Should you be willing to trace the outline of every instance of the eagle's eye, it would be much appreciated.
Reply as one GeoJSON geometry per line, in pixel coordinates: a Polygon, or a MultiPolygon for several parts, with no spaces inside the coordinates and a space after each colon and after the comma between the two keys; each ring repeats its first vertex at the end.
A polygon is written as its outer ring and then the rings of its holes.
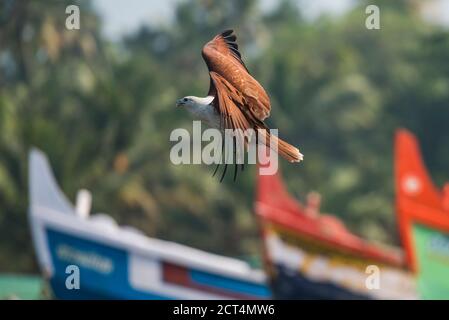
{"type": "Polygon", "coordinates": [[[186,102],[189,100],[187,98],[182,98],[184,99],[181,101],[186,102]]]}

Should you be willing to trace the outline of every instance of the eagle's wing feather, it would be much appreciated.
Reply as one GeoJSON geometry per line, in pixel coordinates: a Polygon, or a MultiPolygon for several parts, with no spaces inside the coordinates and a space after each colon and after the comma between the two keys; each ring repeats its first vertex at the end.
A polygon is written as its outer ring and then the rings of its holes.
{"type": "MultiPolygon", "coordinates": [[[[298,162],[302,159],[302,155],[297,148],[278,138],[270,133],[263,120],[269,116],[270,110],[270,101],[268,96],[263,88],[249,73],[241,58],[232,30],[228,30],[217,36],[203,47],[202,54],[205,61],[209,69],[210,79],[210,86],[209,95],[214,96],[213,104],[221,116],[221,129],[241,129],[244,134],[247,129],[255,129],[258,133],[262,133],[262,143],[270,147],[277,146],[277,150],[279,154],[291,162],[298,162]]],[[[246,145],[249,137],[240,137],[246,145]]]]}
{"type": "MultiPolygon", "coordinates": [[[[297,148],[278,138],[274,135],[271,135],[266,125],[254,115],[251,109],[245,108],[245,96],[240,93],[232,84],[220,75],[214,72],[210,72],[210,76],[216,93],[213,103],[221,116],[222,129],[241,129],[244,134],[246,129],[254,129],[260,136],[260,142],[271,148],[275,145],[278,153],[290,162],[298,162],[302,160],[303,156],[297,148]]],[[[251,137],[245,134],[243,135],[237,135],[237,138],[246,145],[251,137]]],[[[257,140],[258,135],[256,135],[256,144],[257,140]]]]}
{"type": "MultiPolygon", "coordinates": [[[[246,134],[246,130],[253,127],[253,126],[248,120],[241,108],[244,104],[244,100],[240,92],[233,87],[228,81],[215,72],[210,72],[211,86],[214,93],[215,97],[212,103],[220,115],[220,127],[225,130],[230,128],[231,130],[234,147],[234,153],[237,149],[236,146],[247,146],[250,138],[246,134]]],[[[237,160],[234,166],[234,180],[235,182],[238,170],[237,160]]],[[[226,161],[220,181],[222,181],[226,173],[227,167],[226,161]]],[[[219,164],[217,166],[213,175],[217,172],[219,164]]],[[[244,166],[242,162],[241,169],[243,171],[244,166]]],[[[237,158],[237,154],[233,153],[236,160],[237,158]]],[[[224,151],[224,143],[222,149],[224,151]]]]}
{"type": "Polygon", "coordinates": [[[244,131],[247,129],[255,127],[248,120],[243,110],[244,106],[244,98],[240,92],[231,84],[227,80],[217,73],[212,71],[210,74],[211,82],[215,92],[215,98],[213,103],[220,115],[223,129],[240,129],[244,131]]]}
{"type": "MultiPolygon", "coordinates": [[[[263,88],[249,73],[247,68],[242,59],[236,43],[236,37],[231,29],[220,34],[215,37],[203,47],[202,54],[210,72],[214,72],[219,75],[229,83],[239,94],[243,102],[242,108],[247,109],[259,120],[262,121],[269,116],[271,107],[269,97],[263,88]]],[[[216,89],[211,78],[209,94],[215,96],[216,89]]]]}

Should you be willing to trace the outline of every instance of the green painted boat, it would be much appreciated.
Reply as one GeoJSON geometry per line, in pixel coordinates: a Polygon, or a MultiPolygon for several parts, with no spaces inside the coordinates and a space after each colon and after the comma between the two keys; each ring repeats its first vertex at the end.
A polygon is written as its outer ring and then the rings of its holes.
{"type": "Polygon", "coordinates": [[[33,275],[5,274],[0,274],[0,299],[4,300],[7,299],[23,299],[27,300],[42,299],[44,296],[44,291],[45,285],[44,281],[41,277],[33,275]]]}

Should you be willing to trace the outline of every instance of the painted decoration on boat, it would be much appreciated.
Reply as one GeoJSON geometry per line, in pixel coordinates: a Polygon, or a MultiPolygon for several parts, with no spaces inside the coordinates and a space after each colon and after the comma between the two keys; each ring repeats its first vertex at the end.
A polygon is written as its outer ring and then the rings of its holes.
{"type": "Polygon", "coordinates": [[[86,190],[82,191],[77,198],[77,203],[74,207],[64,195],[56,183],[47,160],[43,153],[34,149],[30,154],[30,196],[29,219],[38,261],[43,274],[50,284],[54,297],[62,299],[271,299],[271,292],[266,283],[265,274],[260,270],[251,268],[246,262],[206,252],[175,243],[148,237],[134,228],[118,225],[108,214],[89,214],[91,196],[86,190]],[[70,282],[77,275],[76,285],[70,282]]]}
{"type": "Polygon", "coordinates": [[[304,205],[289,195],[279,175],[258,176],[258,190],[255,210],[259,217],[265,246],[265,258],[274,296],[285,299],[414,299],[418,298],[414,275],[408,270],[401,250],[369,242],[350,232],[336,216],[319,213],[319,194],[311,193],[308,197],[307,204],[304,205]]]}
{"type": "Polygon", "coordinates": [[[441,191],[434,185],[425,167],[416,138],[408,131],[403,129],[396,132],[395,151],[396,207],[401,235],[405,250],[408,266],[417,274],[419,295],[425,299],[449,299],[449,184],[446,184],[441,191]]]}

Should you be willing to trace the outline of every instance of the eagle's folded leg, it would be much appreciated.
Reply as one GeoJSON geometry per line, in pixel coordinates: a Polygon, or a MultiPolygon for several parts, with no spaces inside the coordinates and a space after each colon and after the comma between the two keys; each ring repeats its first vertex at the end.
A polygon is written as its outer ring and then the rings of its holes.
{"type": "Polygon", "coordinates": [[[220,165],[220,164],[219,162],[216,166],[216,167],[213,173],[212,177],[214,177],[217,172],[220,165]]]}
{"type": "Polygon", "coordinates": [[[226,173],[227,169],[227,163],[224,164],[224,169],[222,175],[220,179],[220,183],[222,182],[226,173]]]}
{"type": "Polygon", "coordinates": [[[233,140],[233,144],[234,148],[233,153],[234,151],[234,157],[233,157],[235,162],[234,163],[234,174],[233,181],[235,182],[236,180],[238,168],[237,159],[237,149],[236,138],[234,135],[233,140]]]}
{"type": "MultiPolygon", "coordinates": [[[[225,148],[224,142],[222,139],[221,144],[222,142],[221,150],[220,159],[222,158],[223,154],[224,146],[225,148]]],[[[220,162],[219,162],[216,167],[213,173],[212,177],[214,177],[216,174],[220,165],[220,162]]]]}

